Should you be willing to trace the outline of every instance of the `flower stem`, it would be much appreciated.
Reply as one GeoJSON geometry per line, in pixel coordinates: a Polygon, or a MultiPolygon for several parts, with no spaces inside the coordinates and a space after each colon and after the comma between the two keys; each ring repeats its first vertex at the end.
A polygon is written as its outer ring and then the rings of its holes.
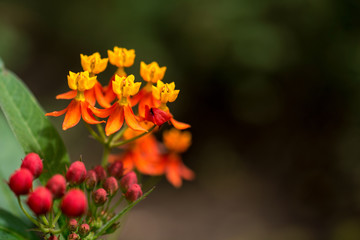
{"type": "Polygon", "coordinates": [[[111,149],[108,145],[104,145],[102,160],[101,165],[105,168],[108,162],[108,156],[110,152],[110,148],[111,149]]]}
{"type": "MultiPolygon", "coordinates": [[[[40,217],[45,225],[48,226],[49,226],[49,223],[46,217],[44,216],[46,215],[41,215],[40,217]]],[[[50,225],[50,227],[51,227],[51,226],[50,225]]]]}
{"type": "Polygon", "coordinates": [[[103,143],[103,141],[97,133],[93,130],[89,124],[85,122],[85,125],[91,135],[98,141],[102,143],[103,143]]]}
{"type": "Polygon", "coordinates": [[[16,198],[18,198],[18,202],[21,209],[24,213],[29,219],[30,220],[37,226],[40,227],[39,223],[34,218],[28,214],[28,213],[24,208],[21,202],[21,200],[19,196],[16,198]]]}
{"type": "Polygon", "coordinates": [[[116,147],[118,147],[124,145],[137,139],[150,133],[156,126],[155,124],[154,126],[153,126],[149,129],[148,130],[148,131],[141,134],[130,139],[126,140],[116,143],[111,144],[110,146],[111,148],[116,147]]]}

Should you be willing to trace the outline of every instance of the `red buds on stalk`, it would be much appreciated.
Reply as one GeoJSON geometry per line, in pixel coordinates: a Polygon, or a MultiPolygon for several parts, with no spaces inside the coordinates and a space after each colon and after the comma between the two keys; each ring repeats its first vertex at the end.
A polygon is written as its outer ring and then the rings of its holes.
{"type": "Polygon", "coordinates": [[[27,169],[33,174],[34,178],[38,178],[42,172],[43,168],[43,164],[41,159],[38,154],[34,153],[30,153],[26,155],[21,165],[21,168],[25,168],[27,169]]]}
{"type": "Polygon", "coordinates": [[[68,240],[76,240],[80,239],[79,235],[75,233],[72,233],[68,236],[68,240]]]}
{"type": "Polygon", "coordinates": [[[116,179],[120,179],[123,175],[123,163],[120,161],[117,161],[113,162],[113,163],[109,165],[108,170],[109,175],[115,177],[116,179]]]}
{"type": "Polygon", "coordinates": [[[75,185],[81,184],[85,179],[86,175],[86,169],[84,163],[80,161],[75,161],[75,162],[71,164],[66,174],[66,178],[69,183],[75,185]]]}
{"type": "Polygon", "coordinates": [[[119,187],[118,188],[118,183],[116,179],[113,177],[108,177],[103,184],[103,187],[109,194],[111,196],[117,191],[119,187]]]}
{"type": "Polygon", "coordinates": [[[77,217],[82,215],[86,212],[87,208],[87,200],[85,194],[80,190],[76,189],[72,189],[64,196],[62,201],[61,204],[61,209],[63,213],[69,217],[77,217]]]}
{"type": "Polygon", "coordinates": [[[123,191],[126,192],[129,187],[134,184],[138,182],[136,174],[134,171],[132,171],[128,173],[124,176],[122,178],[120,181],[120,185],[123,191]]]}
{"type": "Polygon", "coordinates": [[[66,188],[66,182],[65,178],[61,175],[59,174],[57,174],[55,175],[49,179],[46,185],[46,188],[49,189],[55,199],[60,198],[64,195],[66,188]]]}
{"type": "Polygon", "coordinates": [[[88,190],[92,190],[95,186],[97,183],[97,179],[96,172],[94,170],[90,170],[89,172],[88,170],[85,180],[85,185],[88,190]]]}
{"type": "Polygon", "coordinates": [[[59,238],[57,236],[53,235],[48,238],[46,239],[51,240],[58,240],[59,238]]]}
{"type": "Polygon", "coordinates": [[[100,206],[104,204],[105,203],[107,199],[107,195],[106,191],[102,188],[100,188],[94,192],[93,195],[93,199],[96,205],[100,206]]]}
{"type": "Polygon", "coordinates": [[[135,201],[140,197],[141,197],[143,193],[142,192],[141,187],[137,184],[132,184],[129,188],[125,194],[125,198],[130,202],[134,202],[135,201]]]}
{"type": "Polygon", "coordinates": [[[79,232],[81,236],[86,236],[90,231],[90,226],[87,224],[85,223],[81,225],[79,229],[79,232]]]}
{"type": "Polygon", "coordinates": [[[78,223],[76,219],[72,218],[71,220],[70,218],[68,225],[69,231],[76,231],[78,226],[78,223]]]}
{"type": "Polygon", "coordinates": [[[100,165],[96,166],[93,170],[95,171],[97,178],[98,182],[102,182],[107,176],[105,169],[100,165]]]}
{"type": "Polygon", "coordinates": [[[22,195],[28,194],[30,190],[32,187],[33,176],[31,172],[27,169],[26,168],[22,168],[14,172],[10,177],[9,182],[9,186],[11,189],[17,196],[22,195]]]}
{"type": "Polygon", "coordinates": [[[45,214],[49,211],[52,205],[52,195],[50,191],[47,188],[43,187],[38,187],[35,191],[30,194],[28,198],[27,203],[30,208],[36,215],[40,215],[45,214]]]}

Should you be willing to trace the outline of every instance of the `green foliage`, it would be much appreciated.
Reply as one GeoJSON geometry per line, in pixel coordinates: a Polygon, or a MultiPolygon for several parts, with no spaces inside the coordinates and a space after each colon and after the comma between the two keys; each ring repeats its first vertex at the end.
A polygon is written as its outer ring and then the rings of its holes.
{"type": "Polygon", "coordinates": [[[69,158],[64,145],[58,133],[46,116],[43,110],[29,90],[22,82],[19,78],[9,71],[4,68],[3,64],[0,63],[0,106],[12,130],[23,149],[25,153],[34,152],[38,153],[44,161],[44,169],[43,173],[40,177],[40,181],[43,183],[55,173],[61,173],[65,172],[65,167],[69,162],[69,158]]]}
{"type": "Polygon", "coordinates": [[[5,240],[10,240],[15,239],[13,240],[32,239],[37,239],[37,237],[33,233],[28,230],[31,227],[28,225],[19,218],[13,215],[5,210],[1,208],[0,209],[0,239],[5,240]]]}

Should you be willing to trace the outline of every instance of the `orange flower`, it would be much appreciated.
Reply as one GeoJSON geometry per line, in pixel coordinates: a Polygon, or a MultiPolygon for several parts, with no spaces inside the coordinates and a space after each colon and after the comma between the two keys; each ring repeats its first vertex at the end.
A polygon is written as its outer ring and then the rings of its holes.
{"type": "Polygon", "coordinates": [[[118,131],[122,126],[125,119],[128,126],[134,130],[139,131],[148,131],[142,127],[141,127],[135,116],[131,107],[128,100],[130,96],[135,95],[139,90],[141,83],[137,82],[136,84],[134,81],[134,76],[132,75],[125,77],[120,77],[117,75],[115,75],[115,79],[112,83],[113,91],[118,96],[118,101],[113,104],[110,108],[104,109],[98,109],[91,106],[92,112],[97,116],[102,118],[109,117],[105,128],[105,132],[107,136],[108,136],[118,131]]]}
{"type": "Polygon", "coordinates": [[[120,68],[127,67],[129,67],[133,65],[135,57],[135,50],[133,49],[128,50],[125,48],[120,48],[116,46],[115,46],[113,51],[109,50],[108,51],[108,57],[111,64],[116,66],[120,68]]]}
{"type": "Polygon", "coordinates": [[[101,57],[99,53],[97,52],[89,56],[81,54],[80,53],[81,60],[81,64],[83,68],[84,71],[88,71],[89,73],[94,75],[104,71],[106,69],[108,61],[108,58],[105,58],[101,59],[101,57]]]}
{"type": "Polygon", "coordinates": [[[158,80],[162,80],[165,74],[166,68],[165,66],[160,68],[157,62],[153,62],[147,65],[145,62],[141,61],[140,66],[140,74],[141,76],[144,80],[145,81],[152,83],[156,83],[158,80]]]}
{"type": "Polygon", "coordinates": [[[79,122],[82,116],[84,121],[90,124],[97,124],[105,121],[97,121],[92,114],[89,108],[89,104],[86,100],[84,92],[89,89],[93,88],[96,82],[96,77],[89,77],[89,73],[87,71],[78,73],[69,72],[68,79],[68,85],[73,91],[66,93],[66,97],[73,96],[72,98],[74,98],[66,108],[60,111],[56,111],[46,114],[46,116],[54,116],[56,117],[65,114],[65,116],[62,127],[64,131],[65,130],[74,126],[79,122]]]}
{"type": "Polygon", "coordinates": [[[191,143],[191,139],[192,137],[190,132],[186,131],[182,132],[174,128],[171,129],[163,133],[163,141],[166,147],[171,151],[177,153],[182,153],[184,152],[190,147],[191,143]]]}

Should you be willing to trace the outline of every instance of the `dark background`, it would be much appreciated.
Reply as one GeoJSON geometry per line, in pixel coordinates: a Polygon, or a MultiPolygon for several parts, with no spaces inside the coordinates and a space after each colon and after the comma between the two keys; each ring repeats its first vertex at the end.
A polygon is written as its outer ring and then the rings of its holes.
{"type": "MultiPolygon", "coordinates": [[[[66,78],[69,70],[76,72],[81,70],[80,53],[89,55],[98,50],[105,58],[106,51],[114,46],[134,48],[137,56],[133,67],[128,70],[139,79],[139,66],[141,59],[148,63],[155,60],[168,67],[164,82],[174,81],[181,91],[178,100],[170,106],[176,118],[192,125],[193,145],[184,156],[184,162],[197,173],[196,181],[185,184],[179,191],[163,180],[154,193],[131,213],[121,235],[121,239],[192,240],[199,239],[218,240],[311,240],[315,239],[346,240],[360,239],[360,2],[356,0],[223,0],[147,1],[143,0],[125,1],[40,1],[0,0],[0,54],[7,67],[19,75],[34,93],[46,111],[63,109],[68,101],[55,101],[55,95],[68,90],[66,78]]],[[[97,162],[101,155],[101,148],[90,138],[81,126],[61,133],[74,161],[81,153],[86,161],[97,162]]],[[[105,84],[115,68],[111,67],[106,73],[99,75],[105,84]]],[[[63,118],[51,118],[59,130],[63,118]]]]}

